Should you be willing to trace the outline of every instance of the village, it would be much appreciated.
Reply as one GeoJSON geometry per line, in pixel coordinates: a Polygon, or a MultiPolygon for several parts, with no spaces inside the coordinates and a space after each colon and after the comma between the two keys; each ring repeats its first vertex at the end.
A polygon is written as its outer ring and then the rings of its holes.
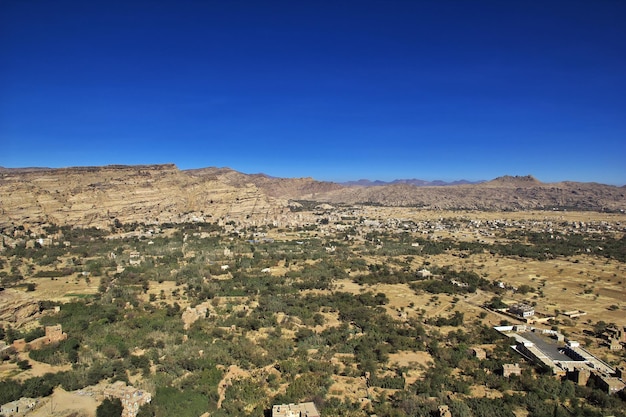
{"type": "MultiPolygon", "coordinates": [[[[50,361],[63,377],[84,380],[60,384],[93,404],[81,413],[91,416],[103,401],[119,400],[124,417],[138,417],[173,407],[164,403],[165,394],[189,398],[188,415],[255,415],[260,407],[275,417],[332,415],[339,410],[357,416],[385,415],[383,397],[392,403],[404,392],[414,396],[420,408],[442,416],[454,416],[469,397],[494,402],[498,386],[517,386],[545,376],[595,390],[617,399],[624,391],[624,261],[619,253],[626,223],[620,214],[573,212],[424,212],[405,208],[317,206],[265,219],[219,219],[209,224],[200,218],[178,225],[114,225],[109,229],[76,230],[28,225],[2,231],[1,280],[4,312],[0,311],[5,337],[0,346],[2,380],[43,378],[32,373],[50,361]],[[452,360],[432,345],[433,341],[457,352],[452,364],[464,373],[477,374],[479,363],[490,372],[475,379],[485,381],[482,389],[462,377],[451,377],[458,388],[427,386],[431,372],[438,372],[438,362],[452,360]],[[94,319],[78,326],[67,308],[83,310],[100,305],[114,306],[90,312],[94,319]],[[135,337],[136,320],[155,321],[154,329],[135,337]],[[300,305],[298,292],[319,305],[309,314],[300,305]],[[386,342],[372,338],[371,333],[395,329],[386,342]],[[200,378],[208,378],[211,391],[201,395],[200,378]],[[305,371],[331,360],[332,368],[305,371]],[[240,393],[249,384],[260,388],[240,393]],[[489,327],[501,336],[486,335],[489,327]],[[300,370],[288,370],[298,362],[300,370]],[[308,352],[308,360],[297,352],[308,352]]],[[[21,397],[2,404],[4,416],[33,415],[50,406],[50,397],[21,397]]]]}

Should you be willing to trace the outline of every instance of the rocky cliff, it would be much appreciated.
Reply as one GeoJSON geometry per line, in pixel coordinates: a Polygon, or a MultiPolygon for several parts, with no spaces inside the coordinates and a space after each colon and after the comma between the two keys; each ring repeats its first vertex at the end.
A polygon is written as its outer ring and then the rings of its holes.
{"type": "Polygon", "coordinates": [[[58,169],[26,168],[22,169],[0,169],[0,227],[15,226],[29,223],[107,227],[117,220],[123,223],[139,222],[156,223],[191,221],[214,221],[218,219],[245,219],[251,222],[267,222],[280,217],[289,211],[288,204],[290,199],[349,204],[375,204],[393,206],[412,206],[436,209],[524,210],[529,209],[626,210],[625,188],[592,183],[542,183],[532,177],[503,177],[479,184],[420,187],[408,184],[362,187],[347,187],[334,183],[316,181],[310,178],[284,179],[260,174],[248,175],[226,168],[209,168],[185,171],[180,170],[174,165],[81,167],[58,169]]]}
{"type": "Polygon", "coordinates": [[[121,166],[83,167],[60,169],[5,169],[0,172],[0,226],[27,223],[41,223],[68,224],[86,227],[91,226],[106,226],[116,219],[124,223],[131,222],[159,223],[192,220],[213,221],[212,218],[231,216],[236,217],[266,216],[284,209],[287,202],[270,197],[251,182],[233,186],[219,176],[209,177],[179,170],[173,165],[150,165],[146,166],[121,166]]]}

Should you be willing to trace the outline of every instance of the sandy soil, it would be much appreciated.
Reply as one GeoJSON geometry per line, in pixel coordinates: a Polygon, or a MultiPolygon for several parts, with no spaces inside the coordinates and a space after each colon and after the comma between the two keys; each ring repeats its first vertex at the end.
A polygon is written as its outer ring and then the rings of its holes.
{"type": "Polygon", "coordinates": [[[97,293],[100,280],[98,277],[89,277],[89,284],[83,277],[79,278],[74,275],[73,276],[54,278],[31,278],[25,282],[31,282],[36,284],[36,289],[29,294],[38,299],[64,302],[68,302],[73,300],[82,295],[97,293]]]}
{"type": "Polygon", "coordinates": [[[217,403],[217,409],[221,408],[221,404],[225,398],[225,394],[228,387],[232,385],[232,381],[240,378],[249,377],[250,373],[240,368],[235,365],[228,366],[228,368],[222,380],[219,382],[217,392],[218,390],[219,399],[217,403]]]}
{"type": "Polygon", "coordinates": [[[541,262],[527,259],[492,257],[485,255],[477,255],[459,265],[457,260],[457,266],[484,265],[480,272],[491,280],[497,280],[516,287],[528,285],[537,291],[526,294],[508,292],[506,297],[512,300],[536,302],[538,311],[553,314],[556,311],[582,310],[588,313],[584,320],[615,322],[623,321],[626,308],[626,280],[624,276],[624,266],[616,261],[598,259],[587,256],[578,256],[568,260],[560,258],[541,262]],[[609,310],[610,305],[618,305],[618,310],[609,310]]]}
{"type": "Polygon", "coordinates": [[[45,375],[47,373],[54,373],[71,370],[71,366],[70,364],[58,366],[55,366],[40,362],[34,360],[29,357],[28,352],[23,352],[18,354],[19,360],[28,360],[32,368],[28,370],[20,372],[15,378],[22,381],[32,377],[37,377],[45,375]]]}
{"type": "Polygon", "coordinates": [[[367,207],[363,206],[361,209],[365,218],[388,218],[393,217],[407,219],[417,221],[436,220],[444,218],[453,218],[473,220],[498,220],[502,219],[509,220],[537,220],[557,222],[568,221],[581,221],[585,222],[594,221],[606,221],[611,222],[622,221],[626,218],[625,214],[615,213],[583,212],[571,211],[528,211],[506,212],[476,211],[472,211],[460,210],[456,211],[438,210],[422,210],[415,208],[393,207],[367,207]]]}
{"type": "Polygon", "coordinates": [[[424,372],[433,362],[431,355],[427,352],[416,352],[406,351],[389,355],[389,363],[401,367],[407,367],[411,370],[407,372],[405,377],[407,386],[422,378],[424,372]]]}
{"type": "Polygon", "coordinates": [[[72,392],[68,392],[59,387],[54,392],[51,396],[44,398],[38,403],[37,408],[28,414],[29,417],[66,417],[70,416],[81,417],[95,417],[97,408],[100,403],[93,396],[86,392],[80,391],[72,392]]]}
{"type": "Polygon", "coordinates": [[[337,375],[332,375],[333,383],[330,387],[328,393],[329,391],[330,396],[335,396],[343,399],[347,398],[354,400],[367,397],[367,385],[364,377],[359,378],[345,377],[337,375]]]}
{"type": "Polygon", "coordinates": [[[225,393],[229,386],[232,386],[233,382],[245,378],[254,378],[264,374],[279,374],[279,372],[271,365],[250,372],[242,369],[235,365],[230,365],[227,369],[222,380],[218,384],[218,390],[219,399],[217,404],[217,408],[221,408],[221,404],[225,398],[225,393]]]}
{"type": "Polygon", "coordinates": [[[474,385],[470,387],[471,395],[472,397],[483,398],[503,398],[503,393],[497,390],[491,389],[481,385],[474,385]]]}

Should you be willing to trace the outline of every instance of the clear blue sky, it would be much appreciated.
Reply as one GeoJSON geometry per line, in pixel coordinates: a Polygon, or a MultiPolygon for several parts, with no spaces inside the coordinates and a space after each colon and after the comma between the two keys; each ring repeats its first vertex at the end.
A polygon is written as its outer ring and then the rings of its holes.
{"type": "Polygon", "coordinates": [[[243,172],[327,180],[419,178],[424,179],[490,179],[502,175],[533,175],[543,181],[576,180],[626,185],[626,0],[489,0],[269,1],[0,0],[0,165],[4,167],[176,163],[181,169],[224,165],[243,172]]]}

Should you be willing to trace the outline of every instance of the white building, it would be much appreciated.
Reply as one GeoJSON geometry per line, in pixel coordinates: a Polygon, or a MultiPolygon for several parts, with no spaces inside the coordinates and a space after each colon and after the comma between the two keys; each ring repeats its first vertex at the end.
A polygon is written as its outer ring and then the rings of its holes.
{"type": "Polygon", "coordinates": [[[274,405],[272,411],[272,417],[320,417],[320,415],[316,408],[315,404],[312,402],[306,402],[308,403],[274,405]]]}
{"type": "Polygon", "coordinates": [[[531,317],[535,314],[534,308],[531,306],[527,304],[523,303],[518,303],[520,304],[515,304],[509,307],[508,311],[512,314],[519,316],[525,319],[531,317]]]}

